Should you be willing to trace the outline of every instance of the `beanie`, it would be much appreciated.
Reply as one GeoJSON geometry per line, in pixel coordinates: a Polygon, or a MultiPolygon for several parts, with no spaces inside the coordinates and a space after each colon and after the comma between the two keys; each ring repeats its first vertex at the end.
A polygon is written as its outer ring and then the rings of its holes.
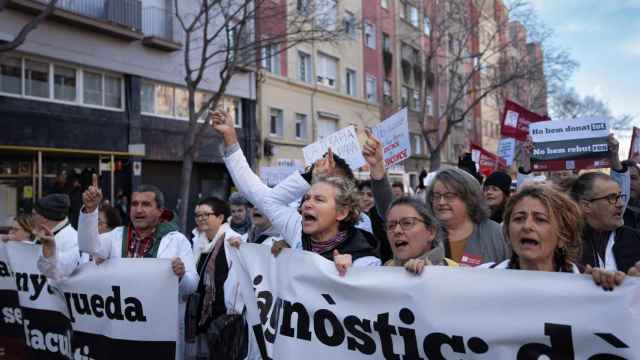
{"type": "Polygon", "coordinates": [[[485,181],[483,186],[487,186],[491,185],[497,187],[506,195],[510,195],[510,191],[512,182],[512,180],[510,176],[504,172],[497,171],[489,175],[485,181]]]}
{"type": "Polygon", "coordinates": [[[64,219],[68,214],[70,206],[70,200],[68,195],[64,194],[50,194],[40,199],[35,203],[34,208],[37,213],[46,218],[50,220],[56,221],[60,221],[64,219]]]}

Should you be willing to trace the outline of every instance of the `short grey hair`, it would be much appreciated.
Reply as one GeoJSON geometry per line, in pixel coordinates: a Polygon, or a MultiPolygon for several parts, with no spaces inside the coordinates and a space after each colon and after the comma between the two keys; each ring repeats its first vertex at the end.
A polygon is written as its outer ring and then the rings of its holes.
{"type": "Polygon", "coordinates": [[[489,217],[489,209],[483,194],[481,186],[477,179],[464,170],[456,168],[449,168],[438,171],[435,176],[431,185],[428,189],[427,196],[427,204],[433,208],[433,195],[435,183],[439,181],[457,195],[463,202],[466,206],[468,214],[472,221],[477,224],[483,221],[489,217]]]}
{"type": "Polygon", "coordinates": [[[229,200],[229,204],[235,206],[245,206],[245,207],[249,206],[249,203],[243,195],[239,192],[235,192],[230,195],[229,200]]]}
{"type": "Polygon", "coordinates": [[[354,180],[345,177],[333,176],[332,177],[318,176],[313,179],[312,184],[325,183],[334,187],[336,191],[335,200],[336,206],[341,209],[347,209],[349,212],[346,218],[340,222],[340,230],[345,230],[355,225],[359,222],[361,213],[360,202],[360,194],[354,180]]]}
{"type": "Polygon", "coordinates": [[[163,193],[157,186],[145,184],[142,184],[135,188],[134,193],[150,192],[154,193],[155,197],[155,201],[158,208],[160,209],[164,209],[165,205],[165,198],[163,193]]]}

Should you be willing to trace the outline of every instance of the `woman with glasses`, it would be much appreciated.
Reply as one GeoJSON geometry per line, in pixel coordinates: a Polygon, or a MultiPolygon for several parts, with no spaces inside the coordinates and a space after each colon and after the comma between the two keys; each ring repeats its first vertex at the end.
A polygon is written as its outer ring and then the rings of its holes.
{"type": "Polygon", "coordinates": [[[591,172],[580,175],[571,187],[570,195],[578,204],[582,212],[586,224],[583,234],[583,250],[581,264],[605,269],[611,271],[618,271],[628,272],[640,259],[640,232],[624,225],[623,216],[627,198],[628,186],[624,189],[609,175],[598,172],[591,172]]]}
{"type": "Polygon", "coordinates": [[[410,272],[420,274],[425,266],[432,265],[457,266],[455,262],[445,257],[445,250],[443,244],[436,237],[438,230],[438,223],[435,217],[422,201],[411,197],[401,197],[392,202],[386,217],[386,224],[387,237],[393,253],[393,258],[385,263],[385,266],[403,266],[410,272]]]}
{"type": "MultiPolygon", "coordinates": [[[[462,265],[475,266],[485,262],[500,262],[508,258],[510,253],[507,245],[504,241],[500,226],[489,218],[489,212],[480,185],[476,179],[463,170],[453,168],[441,170],[435,175],[432,184],[428,189],[426,200],[441,225],[441,230],[438,234],[438,241],[442,242],[445,250],[445,256],[462,265]]],[[[391,192],[384,168],[382,144],[371,132],[367,130],[367,139],[363,147],[363,155],[370,166],[376,206],[381,213],[385,213],[391,201],[391,192]]]]}
{"type": "Polygon", "coordinates": [[[10,241],[17,241],[34,242],[35,240],[33,219],[31,214],[20,214],[15,217],[15,219],[11,222],[11,226],[8,234],[5,238],[5,240],[10,241]]]}

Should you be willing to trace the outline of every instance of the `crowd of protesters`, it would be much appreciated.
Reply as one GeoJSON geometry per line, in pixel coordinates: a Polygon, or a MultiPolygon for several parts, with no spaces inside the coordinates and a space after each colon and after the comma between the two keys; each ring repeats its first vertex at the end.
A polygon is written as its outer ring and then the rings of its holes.
{"type": "Polygon", "coordinates": [[[239,145],[231,117],[226,112],[214,112],[211,117],[212,125],[224,139],[224,160],[237,191],[226,200],[214,197],[202,198],[194,207],[195,228],[188,238],[178,230],[174,214],[166,209],[162,190],[152,185],[143,185],[133,190],[129,206],[118,203],[115,207],[104,204],[96,175],[82,197],[82,206],[77,215],[77,228],[70,223],[71,200],[67,194],[52,194],[37,200],[32,214],[20,214],[12,221],[7,241],[22,241],[42,245],[42,252],[37,261],[40,271],[52,281],[63,281],[83,262],[123,258],[168,258],[179,281],[179,302],[176,359],[199,359],[256,358],[253,340],[245,327],[230,250],[247,242],[269,247],[274,256],[284,256],[281,251],[284,247],[316,253],[335,264],[338,275],[348,277],[349,267],[400,266],[418,277],[427,266],[469,267],[590,274],[597,286],[610,290],[621,284],[626,276],[640,276],[640,167],[633,161],[619,161],[617,140],[609,138],[611,172],[555,173],[543,179],[531,173],[531,141],[525,142],[514,192],[511,176],[504,172],[495,172],[483,179],[466,157],[459,168],[443,168],[429,176],[425,173],[420,176],[420,183],[410,196],[402,183],[391,183],[385,172],[382,143],[367,129],[362,152],[370,170],[370,180],[358,181],[345,161],[330,151],[302,173],[296,172],[273,188],[265,185],[250,167],[239,145]]]}

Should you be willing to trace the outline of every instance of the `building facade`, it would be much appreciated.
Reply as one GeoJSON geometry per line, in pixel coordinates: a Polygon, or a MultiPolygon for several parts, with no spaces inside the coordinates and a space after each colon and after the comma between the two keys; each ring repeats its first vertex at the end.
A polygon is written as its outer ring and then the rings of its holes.
{"type": "MultiPolygon", "coordinates": [[[[118,193],[128,194],[136,184],[146,183],[158,185],[166,194],[168,209],[178,209],[183,202],[178,195],[184,134],[188,124],[188,96],[184,82],[184,34],[178,29],[172,9],[173,1],[156,0],[81,1],[61,2],[58,9],[34,30],[15,52],[0,54],[0,158],[0,201],[6,210],[0,217],[13,215],[20,210],[29,211],[35,199],[52,192],[76,192],[70,180],[75,174],[85,186],[91,172],[100,171],[102,188],[106,198],[114,201],[118,193]]],[[[212,130],[207,130],[193,170],[191,203],[200,196],[215,194],[225,197],[229,182],[222,158],[221,142],[212,130]]],[[[247,72],[236,75],[226,90],[225,106],[236,114],[236,121],[244,151],[252,158],[255,133],[255,75],[247,72]]],[[[8,8],[0,14],[0,40],[11,40],[19,30],[43,5],[40,1],[11,0],[8,8]]],[[[203,103],[218,87],[217,69],[213,67],[207,74],[202,87],[196,94],[196,106],[203,103]]],[[[183,11],[193,11],[196,1],[182,1],[183,11]]]]}

